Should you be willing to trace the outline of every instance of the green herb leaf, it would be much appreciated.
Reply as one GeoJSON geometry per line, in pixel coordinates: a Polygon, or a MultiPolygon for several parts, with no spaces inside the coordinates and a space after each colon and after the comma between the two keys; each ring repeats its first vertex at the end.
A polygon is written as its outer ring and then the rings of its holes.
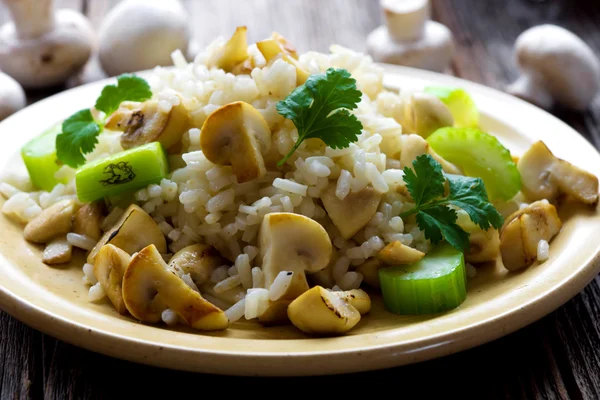
{"type": "Polygon", "coordinates": [[[456,175],[446,174],[450,188],[450,193],[448,197],[448,202],[466,211],[473,222],[478,225],[481,229],[486,230],[491,226],[497,229],[501,227],[504,221],[502,216],[488,200],[488,196],[486,192],[485,186],[481,178],[474,178],[456,175]]]}
{"type": "Polygon", "coordinates": [[[348,111],[356,108],[361,98],[362,93],[356,88],[356,82],[347,70],[330,68],[323,74],[311,75],[304,84],[298,87],[283,100],[277,104],[277,109],[280,114],[293,122],[298,131],[299,138],[291,150],[278,164],[280,166],[290,157],[305,139],[312,138],[319,138],[328,146],[335,149],[344,148],[357,141],[362,129],[362,125],[355,116],[348,111]]]}
{"type": "Polygon", "coordinates": [[[469,234],[456,224],[457,214],[449,205],[453,205],[462,209],[469,215],[470,219],[482,229],[486,230],[492,227],[499,229],[503,223],[503,218],[489,201],[485,187],[481,178],[473,178],[455,175],[444,174],[440,163],[430,156],[425,154],[417,157],[413,162],[413,169],[404,167],[404,178],[409,192],[415,202],[415,208],[401,214],[402,218],[416,213],[416,220],[419,227],[424,233],[425,237],[435,244],[443,239],[460,251],[467,252],[469,248],[469,234]],[[444,186],[446,178],[448,180],[449,192],[444,198],[444,186]]]}
{"type": "Polygon", "coordinates": [[[444,192],[444,176],[441,165],[429,155],[424,154],[417,157],[413,162],[414,171],[407,166],[403,168],[404,176],[404,181],[406,182],[407,188],[418,208],[422,204],[442,196],[444,192]]]}
{"type": "Polygon", "coordinates": [[[416,216],[416,220],[419,227],[424,233],[425,237],[435,244],[439,243],[443,238],[451,245],[455,248],[464,252],[469,250],[469,236],[460,226],[456,224],[457,216],[456,212],[448,207],[444,206],[436,206],[423,211],[419,211],[416,216]]]}
{"type": "Polygon", "coordinates": [[[56,142],[57,158],[64,163],[75,168],[85,163],[85,158],[83,154],[92,152],[95,146],[98,142],[97,137],[101,131],[101,127],[94,119],[89,109],[85,109],[77,112],[63,122],[62,127],[62,132],[56,136],[56,142]]]}
{"type": "Polygon", "coordinates": [[[143,101],[149,99],[152,95],[152,93],[149,85],[143,78],[130,74],[124,74],[117,77],[117,85],[108,85],[104,87],[99,98],[97,100],[95,106],[97,110],[102,111],[108,116],[118,109],[119,105],[124,101],[143,101]]]}

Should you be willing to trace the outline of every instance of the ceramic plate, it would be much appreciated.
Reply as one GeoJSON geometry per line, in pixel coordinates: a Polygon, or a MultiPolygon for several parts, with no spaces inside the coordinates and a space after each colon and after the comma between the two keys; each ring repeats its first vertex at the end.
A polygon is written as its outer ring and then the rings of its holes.
{"type": "MultiPolygon", "coordinates": [[[[468,296],[465,302],[455,310],[441,315],[416,317],[400,316],[385,312],[380,298],[374,298],[373,310],[347,336],[332,338],[306,338],[292,327],[264,328],[253,322],[236,323],[225,332],[204,334],[183,328],[176,330],[142,324],[117,314],[109,303],[94,304],[87,301],[87,288],[82,281],[83,257],[64,267],[49,267],[40,262],[40,248],[24,242],[20,226],[0,215],[0,308],[33,327],[72,344],[115,357],[158,366],[202,372],[243,375],[300,375],[354,372],[408,364],[447,355],[490,341],[514,331],[546,315],[582,290],[599,271],[600,240],[589,240],[600,236],[600,214],[595,210],[570,208],[561,212],[564,223],[562,231],[551,244],[549,260],[519,273],[510,273],[498,265],[480,268],[476,277],[469,281],[468,296]]],[[[470,82],[443,75],[412,69],[386,66],[386,86],[419,88],[430,84],[451,85],[465,88],[472,94],[482,113],[481,127],[495,135],[516,154],[522,154],[533,141],[542,139],[556,155],[600,176],[600,155],[585,139],[564,123],[538,108],[495,90],[470,82]]],[[[0,123],[0,136],[3,142],[0,148],[0,170],[20,168],[19,151],[22,144],[54,123],[80,109],[92,105],[107,80],[72,89],[34,104],[0,123]]]]}

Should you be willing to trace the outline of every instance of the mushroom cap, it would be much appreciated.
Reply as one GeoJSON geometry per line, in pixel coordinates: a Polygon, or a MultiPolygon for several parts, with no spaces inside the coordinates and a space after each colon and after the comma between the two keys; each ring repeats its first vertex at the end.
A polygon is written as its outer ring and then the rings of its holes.
{"type": "Polygon", "coordinates": [[[0,30],[0,69],[12,77],[27,89],[49,87],[63,83],[70,77],[77,73],[87,62],[91,55],[94,38],[94,31],[89,21],[81,13],[68,9],[62,9],[55,12],[55,29],[40,37],[23,41],[17,38],[14,25],[10,23],[3,26],[0,30]]]}
{"type": "Polygon", "coordinates": [[[295,327],[308,334],[327,335],[334,335],[344,333],[350,330],[360,321],[361,315],[357,309],[335,293],[320,286],[315,286],[301,295],[290,304],[287,309],[287,313],[290,320],[295,327]]]}
{"type": "Polygon", "coordinates": [[[76,205],[74,200],[68,199],[60,201],[45,209],[25,226],[24,231],[24,238],[29,241],[35,243],[47,243],[57,236],[66,234],[71,231],[73,217],[76,211],[76,205]]]}
{"type": "Polygon", "coordinates": [[[176,272],[180,276],[188,273],[197,285],[201,285],[209,279],[213,271],[218,267],[227,263],[225,260],[214,247],[204,244],[194,244],[184,248],[175,253],[169,261],[169,268],[176,272]]]}
{"type": "Polygon", "coordinates": [[[423,252],[405,245],[398,241],[394,241],[385,246],[378,254],[378,259],[388,265],[409,264],[414,263],[422,259],[426,255],[423,252]]]}
{"type": "Polygon", "coordinates": [[[8,75],[4,73],[0,72],[0,121],[26,106],[26,99],[24,91],[18,82],[8,75]]]}
{"type": "Polygon", "coordinates": [[[371,300],[368,294],[364,290],[360,289],[352,289],[347,291],[333,291],[332,293],[348,303],[357,309],[362,316],[370,312],[371,308],[371,300]]]}
{"type": "Polygon", "coordinates": [[[98,41],[99,45],[98,54],[102,68],[110,76],[115,76],[122,73],[139,71],[153,68],[158,65],[163,66],[172,65],[171,53],[179,48],[186,55],[191,34],[188,22],[188,14],[180,1],[176,0],[127,0],[119,3],[112,8],[104,18],[98,32],[98,41]]]}
{"type": "MultiPolygon", "coordinates": [[[[520,34],[515,43],[515,56],[520,69],[539,87],[543,87],[551,96],[554,100],[568,107],[576,109],[585,109],[600,89],[600,61],[591,48],[577,36],[571,32],[559,26],[548,24],[544,24],[529,29],[520,34]]],[[[528,97],[527,93],[520,92],[515,94],[535,103],[535,99],[528,97]]]]}
{"type": "Polygon", "coordinates": [[[220,68],[227,72],[232,72],[236,66],[245,62],[249,57],[247,39],[247,26],[238,26],[231,38],[220,47],[214,49],[214,51],[209,57],[207,64],[210,67],[215,67],[220,68]]]}
{"type": "Polygon", "coordinates": [[[450,110],[447,105],[442,102],[439,98],[431,94],[422,92],[415,92],[410,97],[410,101],[406,102],[404,112],[405,113],[404,120],[409,132],[417,134],[425,138],[440,128],[447,127],[452,127],[454,124],[454,119],[450,110]]]}
{"type": "Polygon", "coordinates": [[[105,232],[101,239],[90,252],[87,259],[89,264],[93,264],[98,253],[103,246],[107,244],[112,244],[130,254],[132,254],[151,244],[155,245],[159,252],[164,254],[167,250],[166,239],[156,223],[150,215],[137,205],[131,204],[112,228],[105,232]]]}
{"type": "Polygon", "coordinates": [[[108,244],[101,247],[94,264],[94,274],[96,278],[101,285],[104,291],[116,309],[121,314],[127,314],[127,309],[123,300],[122,289],[122,284],[125,271],[129,264],[131,257],[126,252],[111,244],[108,244]]]}
{"type": "Polygon", "coordinates": [[[263,155],[268,152],[271,146],[271,131],[263,116],[251,105],[242,101],[237,101],[221,107],[211,113],[203,124],[200,137],[201,147],[206,158],[213,163],[220,165],[231,165],[239,184],[263,176],[266,172],[263,155]]]}
{"type": "Polygon", "coordinates": [[[76,213],[73,220],[73,232],[86,236],[96,241],[100,240],[102,233],[102,228],[101,230],[104,208],[103,203],[99,202],[90,203],[84,204],[76,213]]]}
{"type": "Polygon", "coordinates": [[[141,321],[153,323],[160,321],[162,312],[168,308],[175,312],[189,325],[196,329],[209,331],[226,329],[230,323],[223,311],[206,300],[198,293],[185,284],[185,282],[174,273],[169,270],[162,257],[154,245],[149,245],[138,252],[131,260],[125,272],[122,283],[123,291],[123,299],[128,310],[133,316],[141,321]]]}

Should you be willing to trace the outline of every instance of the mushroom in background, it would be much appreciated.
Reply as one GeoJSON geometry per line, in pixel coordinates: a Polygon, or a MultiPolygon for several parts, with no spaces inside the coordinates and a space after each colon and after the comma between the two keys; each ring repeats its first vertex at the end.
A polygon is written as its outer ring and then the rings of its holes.
{"type": "Polygon", "coordinates": [[[24,91],[20,84],[12,78],[4,73],[0,72],[0,121],[6,118],[26,106],[26,99],[24,91]]]}
{"type": "Polygon", "coordinates": [[[447,27],[430,19],[429,0],[380,0],[384,13],[385,25],[379,27],[369,34],[367,41],[367,51],[375,61],[401,65],[439,72],[443,72],[448,66],[454,51],[453,35],[447,27]]]}
{"type": "Polygon", "coordinates": [[[126,0],[113,7],[106,16],[99,30],[99,58],[101,66],[109,76],[115,76],[123,73],[134,72],[153,68],[158,65],[167,66],[172,64],[171,54],[176,50],[180,50],[184,55],[188,53],[190,34],[187,13],[179,0],[126,0]]]}
{"type": "Polygon", "coordinates": [[[573,33],[559,26],[545,24],[528,29],[519,36],[515,43],[515,54],[517,63],[522,73],[521,77],[507,88],[507,92],[548,110],[555,103],[576,110],[585,110],[593,100],[600,89],[600,61],[591,48],[573,33]]]}
{"type": "Polygon", "coordinates": [[[92,52],[94,37],[93,30],[88,20],[81,14],[73,10],[68,9],[54,10],[53,0],[2,0],[9,10],[13,20],[0,28],[0,68],[27,89],[32,88],[44,88],[64,83],[70,77],[80,71],[87,62],[92,52]]]}

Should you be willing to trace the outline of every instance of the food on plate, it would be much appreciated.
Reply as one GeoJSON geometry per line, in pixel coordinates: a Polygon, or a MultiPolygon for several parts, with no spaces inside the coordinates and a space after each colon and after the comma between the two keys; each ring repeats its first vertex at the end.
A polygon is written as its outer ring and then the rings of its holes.
{"type": "Polygon", "coordinates": [[[565,195],[586,206],[598,202],[598,178],[556,156],[540,141],[523,154],[513,154],[477,121],[478,109],[468,94],[456,88],[395,92],[383,88],[381,68],[364,55],[333,45],[329,54],[310,52],[299,54],[288,40],[277,34],[248,46],[245,27],[238,28],[231,39],[218,38],[191,63],[174,51],[172,68],[157,67],[146,79],[136,75],[123,74],[101,91],[93,107],[76,110],[60,124],[24,146],[22,154],[33,189],[0,183],[0,192],[6,197],[2,213],[24,225],[23,239],[42,248],[41,260],[48,265],[67,264],[77,252],[85,254],[84,281],[89,287],[89,301],[110,303],[118,313],[148,324],[187,325],[199,331],[224,330],[242,320],[254,320],[263,326],[290,325],[309,335],[329,336],[350,333],[359,324],[369,324],[372,296],[381,296],[390,314],[434,314],[458,308],[467,296],[467,278],[476,273],[475,265],[498,261],[510,273],[551,257],[550,245],[563,226],[556,209],[565,195]]]}

